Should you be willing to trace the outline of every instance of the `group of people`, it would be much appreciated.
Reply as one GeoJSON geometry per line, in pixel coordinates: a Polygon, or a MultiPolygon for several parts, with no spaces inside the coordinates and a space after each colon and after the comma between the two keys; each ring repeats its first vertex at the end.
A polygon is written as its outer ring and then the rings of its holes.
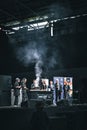
{"type": "MultiPolygon", "coordinates": [[[[52,91],[52,100],[54,105],[56,105],[58,101],[60,101],[62,98],[61,99],[62,95],[63,92],[63,99],[68,99],[69,97],[70,88],[70,84],[65,82],[64,83],[63,87],[61,84],[60,84],[58,79],[56,79],[55,83],[51,80],[50,79],[48,86],[45,80],[41,81],[43,80],[41,80],[38,85],[37,82],[34,78],[32,85],[31,83],[31,89],[33,89],[40,88],[38,89],[43,90],[52,91]]],[[[19,78],[16,78],[14,84],[14,94],[15,98],[14,105],[18,105],[18,98],[20,94],[20,88],[22,91],[22,104],[25,103],[29,102],[28,101],[28,88],[26,84],[27,83],[27,79],[25,78],[24,77],[21,81],[19,78]]]]}
{"type": "Polygon", "coordinates": [[[61,100],[62,99],[69,99],[70,95],[70,89],[71,91],[70,85],[70,81],[68,82],[64,82],[63,86],[60,84],[58,79],[56,79],[55,84],[51,79],[48,84],[48,86],[45,80],[41,80],[37,86],[36,84],[36,80],[33,80],[33,83],[31,85],[31,89],[34,89],[39,88],[41,90],[52,91],[53,99],[52,100],[54,105],[58,103],[57,102],[61,100]]]}
{"type": "Polygon", "coordinates": [[[39,82],[35,79],[34,79],[32,84],[31,85],[31,89],[37,89],[37,88],[41,90],[46,90],[47,86],[46,81],[44,80],[40,80],[39,82]]]}
{"type": "Polygon", "coordinates": [[[28,101],[28,96],[27,91],[28,89],[26,84],[27,80],[26,78],[22,78],[22,80],[19,79],[21,78],[16,78],[13,86],[14,90],[14,94],[15,98],[14,105],[18,105],[18,100],[20,93],[20,89],[22,89],[22,103],[21,106],[23,103],[27,103],[28,101]]]}

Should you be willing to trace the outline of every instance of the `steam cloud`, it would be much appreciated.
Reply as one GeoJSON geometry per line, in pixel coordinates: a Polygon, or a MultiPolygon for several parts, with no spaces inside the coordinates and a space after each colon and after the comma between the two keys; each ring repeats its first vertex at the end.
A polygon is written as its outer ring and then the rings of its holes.
{"type": "Polygon", "coordinates": [[[42,72],[42,68],[41,67],[43,63],[41,60],[39,60],[36,62],[35,69],[36,77],[37,85],[39,83],[42,72]]]}
{"type": "Polygon", "coordinates": [[[46,47],[45,43],[32,42],[28,44],[23,47],[21,47],[17,49],[16,48],[16,53],[18,60],[26,66],[27,66],[31,63],[35,63],[35,70],[36,78],[37,82],[39,82],[42,72],[42,67],[44,64],[44,60],[42,59],[45,59],[45,55],[47,51],[47,47],[46,47]]]}
{"type": "Polygon", "coordinates": [[[49,53],[50,49],[49,45],[48,47],[46,43],[42,42],[30,42],[30,43],[25,45],[25,46],[17,48],[16,49],[16,54],[17,58],[23,65],[28,67],[30,63],[35,63],[35,67],[36,81],[39,82],[41,75],[43,71],[42,69],[44,65],[45,71],[47,70],[45,69],[53,68],[57,63],[56,59],[57,57],[57,53],[56,55],[55,51],[51,50],[51,52],[50,56],[47,56],[47,53],[49,53]]]}

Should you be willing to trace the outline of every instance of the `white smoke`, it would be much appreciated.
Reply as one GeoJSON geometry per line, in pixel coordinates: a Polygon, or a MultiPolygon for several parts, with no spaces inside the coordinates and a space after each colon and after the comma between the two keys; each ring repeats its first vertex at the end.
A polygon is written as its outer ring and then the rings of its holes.
{"type": "Polygon", "coordinates": [[[41,44],[34,42],[27,44],[23,47],[21,47],[17,49],[16,50],[16,54],[17,58],[23,65],[28,67],[30,63],[34,63],[35,65],[35,71],[36,81],[38,85],[42,72],[43,60],[44,59],[46,58],[44,58],[46,54],[47,48],[45,45],[45,43],[43,44],[42,42],[41,44]]]}
{"type": "Polygon", "coordinates": [[[41,77],[42,71],[42,67],[43,63],[42,60],[38,60],[36,63],[35,67],[36,79],[37,85],[39,85],[39,82],[41,77]]]}

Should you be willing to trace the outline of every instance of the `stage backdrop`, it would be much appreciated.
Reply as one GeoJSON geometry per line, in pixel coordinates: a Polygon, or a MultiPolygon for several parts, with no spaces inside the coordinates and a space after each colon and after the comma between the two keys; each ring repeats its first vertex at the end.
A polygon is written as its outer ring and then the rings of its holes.
{"type": "Polygon", "coordinates": [[[68,97],[73,98],[73,77],[59,77],[55,76],[54,78],[53,76],[54,85],[57,79],[58,81],[59,87],[61,85],[62,90],[61,95],[61,99],[64,99],[64,84],[68,85],[66,84],[68,84],[70,88],[69,89],[67,100],[68,99],[70,98],[68,97]]]}

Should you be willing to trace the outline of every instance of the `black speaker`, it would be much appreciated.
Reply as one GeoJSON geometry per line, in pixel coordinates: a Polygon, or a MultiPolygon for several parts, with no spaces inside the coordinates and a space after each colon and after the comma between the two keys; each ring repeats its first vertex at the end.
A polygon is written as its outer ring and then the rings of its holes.
{"type": "Polygon", "coordinates": [[[21,103],[21,107],[26,108],[28,107],[28,101],[23,102],[21,103]]]}
{"type": "Polygon", "coordinates": [[[11,76],[1,75],[0,78],[0,106],[9,106],[11,103],[11,76]]]}
{"type": "Polygon", "coordinates": [[[57,105],[60,106],[68,106],[69,104],[68,100],[61,100],[57,102],[57,105]]]}

